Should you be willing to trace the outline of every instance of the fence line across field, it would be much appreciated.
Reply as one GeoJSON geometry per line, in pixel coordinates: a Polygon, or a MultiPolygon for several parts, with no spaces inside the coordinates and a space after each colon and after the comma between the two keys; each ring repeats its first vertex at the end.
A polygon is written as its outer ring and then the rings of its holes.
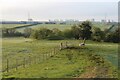
{"type": "Polygon", "coordinates": [[[6,59],[6,62],[4,63],[6,63],[3,68],[2,71],[3,72],[9,72],[11,70],[18,70],[20,66],[21,67],[26,68],[26,67],[31,65],[32,64],[39,64],[39,63],[49,59],[51,57],[59,53],[59,51],[68,47],[68,42],[64,42],[66,43],[60,43],[60,46],[52,49],[52,51],[42,54],[39,55],[41,56],[30,56],[30,55],[27,57],[26,58],[14,59],[12,59],[16,61],[13,62],[8,59],[6,59]]]}
{"type": "Polygon", "coordinates": [[[33,56],[35,57],[29,56],[25,58],[17,59],[12,59],[15,60],[13,65],[13,62],[8,59],[6,59],[6,63],[3,68],[2,71],[3,72],[9,72],[11,70],[18,70],[20,66],[21,67],[26,68],[26,67],[31,65],[32,64],[39,64],[39,63],[44,61],[48,59],[52,56],[53,56],[58,53],[59,48],[58,50],[58,48],[54,48],[51,52],[43,54],[42,54],[39,56],[33,56]]]}

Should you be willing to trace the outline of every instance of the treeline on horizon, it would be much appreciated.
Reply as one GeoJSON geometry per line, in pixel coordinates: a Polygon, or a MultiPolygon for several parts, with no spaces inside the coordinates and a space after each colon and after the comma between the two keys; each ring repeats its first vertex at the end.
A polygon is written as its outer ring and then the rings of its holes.
{"type": "Polygon", "coordinates": [[[87,39],[95,41],[104,42],[102,41],[107,42],[111,42],[118,43],[120,41],[120,37],[119,34],[120,28],[118,28],[114,31],[108,31],[108,29],[103,30],[103,32],[100,28],[96,27],[93,27],[92,23],[89,21],[85,21],[79,24],[75,25],[74,25],[70,28],[72,29],[66,29],[62,31],[57,28],[52,29],[52,30],[45,28],[40,28],[35,30],[35,29],[28,28],[24,29],[24,32],[23,33],[19,32],[14,29],[4,28],[2,30],[2,37],[22,37],[20,36],[27,38],[31,38],[39,40],[45,39],[50,40],[56,40],[71,39],[87,39]]]}

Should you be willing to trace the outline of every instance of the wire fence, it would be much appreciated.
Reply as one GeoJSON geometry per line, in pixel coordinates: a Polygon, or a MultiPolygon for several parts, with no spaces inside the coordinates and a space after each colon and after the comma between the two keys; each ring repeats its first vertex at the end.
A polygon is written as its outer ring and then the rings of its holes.
{"type": "Polygon", "coordinates": [[[3,63],[4,63],[4,66],[2,68],[2,72],[10,72],[10,70],[17,70],[21,67],[26,68],[26,67],[31,65],[32,64],[38,64],[45,61],[46,60],[50,58],[59,53],[59,48],[53,48],[55,49],[51,50],[51,52],[41,54],[38,56],[28,56],[24,58],[14,59],[16,58],[12,59],[13,60],[6,58],[8,59],[5,59],[3,63]]]}

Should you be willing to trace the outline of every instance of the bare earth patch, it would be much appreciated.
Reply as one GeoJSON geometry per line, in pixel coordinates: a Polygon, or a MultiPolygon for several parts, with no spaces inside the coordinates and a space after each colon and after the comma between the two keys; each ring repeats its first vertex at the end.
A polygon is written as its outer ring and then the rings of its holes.
{"type": "Polygon", "coordinates": [[[86,67],[86,72],[80,75],[79,78],[110,78],[110,76],[108,74],[108,68],[106,67],[92,66],[88,66],[90,67],[86,67]]]}

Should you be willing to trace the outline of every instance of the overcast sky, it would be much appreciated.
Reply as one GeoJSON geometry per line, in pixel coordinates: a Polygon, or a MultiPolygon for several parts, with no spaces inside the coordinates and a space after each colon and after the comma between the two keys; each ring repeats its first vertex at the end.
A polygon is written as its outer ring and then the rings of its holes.
{"type": "Polygon", "coordinates": [[[83,20],[90,19],[95,18],[93,19],[98,20],[105,19],[106,16],[106,19],[110,19],[116,21],[117,21],[118,13],[118,1],[120,0],[89,0],[89,3],[88,0],[1,0],[0,3],[0,10],[1,16],[0,14],[0,19],[5,20],[27,20],[28,18],[28,13],[30,13],[30,17],[34,20],[40,20],[57,19],[76,19],[83,20]]]}

